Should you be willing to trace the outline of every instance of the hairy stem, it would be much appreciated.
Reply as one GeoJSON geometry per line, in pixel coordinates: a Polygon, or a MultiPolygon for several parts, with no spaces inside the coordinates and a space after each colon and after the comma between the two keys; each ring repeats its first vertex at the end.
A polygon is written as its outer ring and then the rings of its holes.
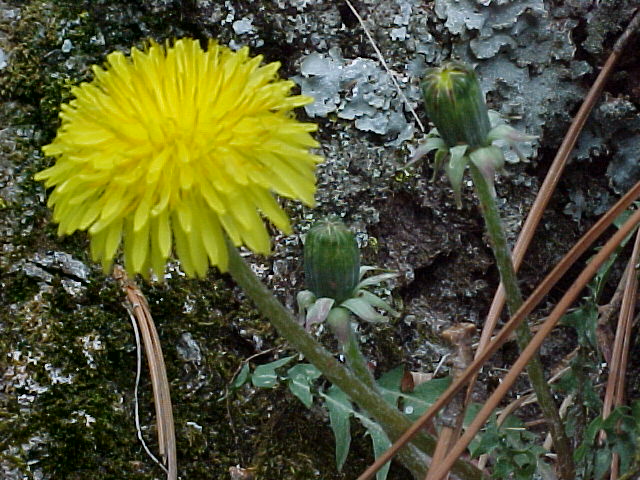
{"type": "Polygon", "coordinates": [[[357,335],[350,324],[349,327],[349,335],[347,341],[343,346],[343,351],[346,357],[347,363],[355,375],[370,388],[378,393],[376,384],[372,374],[368,367],[366,359],[359,348],[357,335]]]}
{"type": "MultiPolygon", "coordinates": [[[[376,420],[394,442],[412,424],[407,418],[340,363],[301,326],[287,309],[277,300],[273,294],[255,275],[243,260],[235,247],[227,239],[227,246],[229,253],[229,272],[236,282],[254,303],[265,318],[269,319],[280,334],[310,362],[318,368],[326,378],[345,392],[351,399],[376,420]]],[[[400,451],[398,459],[417,478],[424,478],[428,457],[435,449],[435,440],[425,433],[419,433],[408,447],[400,451]]],[[[451,470],[463,480],[477,480],[485,478],[482,472],[467,462],[458,460],[451,470]]]]}
{"type": "MultiPolygon", "coordinates": [[[[514,314],[523,303],[522,295],[519,288],[510,253],[494,196],[487,182],[477,167],[470,161],[470,170],[479,200],[487,231],[494,254],[502,283],[505,288],[507,304],[510,314],[514,314]]],[[[550,431],[558,458],[558,472],[562,480],[573,480],[575,476],[575,468],[572,451],[561,419],[556,405],[553,399],[550,388],[544,377],[543,369],[540,357],[536,354],[528,364],[527,372],[542,411],[549,424],[550,431]]],[[[516,332],[517,342],[521,352],[527,346],[533,336],[526,321],[521,323],[516,332]]]]}

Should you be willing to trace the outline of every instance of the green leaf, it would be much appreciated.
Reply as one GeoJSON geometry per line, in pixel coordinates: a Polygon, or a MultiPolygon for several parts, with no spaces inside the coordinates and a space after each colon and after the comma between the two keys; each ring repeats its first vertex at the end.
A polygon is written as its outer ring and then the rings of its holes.
{"type": "Polygon", "coordinates": [[[247,361],[242,367],[240,371],[236,377],[233,384],[233,388],[240,388],[247,380],[249,376],[250,370],[249,364],[247,361]]]}
{"type": "Polygon", "coordinates": [[[603,479],[608,472],[611,464],[611,450],[607,447],[600,447],[595,451],[595,455],[594,480],[599,480],[603,479]]]}
{"type": "Polygon", "coordinates": [[[451,383],[451,377],[444,377],[430,380],[419,385],[410,393],[402,393],[403,403],[403,412],[408,416],[411,421],[417,420],[440,396],[448,388],[451,383]]]}
{"type": "Polygon", "coordinates": [[[380,377],[377,382],[383,398],[389,403],[402,409],[405,414],[413,421],[420,417],[437,399],[446,389],[451,384],[451,378],[447,377],[436,379],[432,379],[417,386],[413,392],[402,392],[400,389],[401,380],[404,373],[404,367],[400,366],[386,373],[380,377]]]}
{"type": "MultiPolygon", "coordinates": [[[[335,386],[331,386],[326,393],[321,394],[329,411],[331,425],[336,441],[336,460],[338,469],[341,470],[348,453],[351,439],[349,425],[349,420],[352,415],[363,425],[372,439],[374,454],[376,458],[390,447],[391,443],[383,430],[376,422],[365,415],[355,410],[347,395],[335,386]]],[[[383,468],[379,471],[376,477],[377,480],[385,480],[391,463],[387,462],[383,468]]]]}
{"type": "Polygon", "coordinates": [[[584,442],[590,445],[592,445],[595,440],[595,438],[601,428],[603,424],[603,420],[601,416],[599,416],[592,421],[587,428],[584,435],[584,442]]]}
{"type": "Polygon", "coordinates": [[[383,374],[377,381],[381,393],[384,399],[390,404],[399,407],[400,390],[400,386],[404,371],[404,366],[401,365],[383,374]]]}
{"type": "Polygon", "coordinates": [[[632,403],[631,408],[631,414],[633,418],[634,418],[637,425],[640,426],[640,400],[637,400],[632,403]]]}
{"type": "Polygon", "coordinates": [[[283,366],[291,361],[295,356],[289,356],[267,364],[257,366],[251,378],[253,386],[260,388],[272,388],[278,383],[278,376],[275,370],[278,368],[283,366]]]}
{"type": "Polygon", "coordinates": [[[387,372],[380,377],[377,382],[382,395],[388,403],[402,409],[405,414],[413,421],[420,417],[437,399],[446,389],[451,384],[451,377],[446,377],[438,379],[432,379],[417,386],[413,392],[401,392],[400,387],[401,381],[404,374],[404,367],[400,366],[388,372],[387,372]]]}
{"type": "Polygon", "coordinates": [[[368,322],[377,323],[384,322],[388,320],[387,318],[376,311],[371,305],[361,298],[351,298],[342,302],[340,306],[349,310],[358,317],[368,322]]]}
{"type": "Polygon", "coordinates": [[[341,471],[349,452],[351,439],[350,430],[350,417],[353,412],[353,406],[345,393],[335,386],[331,386],[323,396],[327,408],[329,412],[330,424],[335,437],[336,449],[336,464],[338,471],[341,471]]]}
{"type": "MultiPolygon", "coordinates": [[[[374,421],[363,416],[357,416],[366,429],[372,440],[374,455],[376,459],[391,447],[391,442],[382,428],[374,421]]],[[[379,470],[376,476],[376,480],[386,480],[391,462],[389,461],[379,470]]]]}
{"type": "Polygon", "coordinates": [[[596,332],[598,317],[598,313],[596,304],[592,302],[586,302],[580,307],[570,313],[564,315],[561,321],[563,324],[575,328],[578,335],[578,340],[581,345],[591,347],[597,347],[596,332]]]}
{"type": "MultiPolygon", "coordinates": [[[[596,303],[598,302],[609,277],[611,270],[621,251],[635,233],[634,229],[623,239],[619,246],[610,256],[600,268],[589,285],[593,298],[596,303]]],[[[616,227],[620,228],[633,212],[633,209],[627,209],[613,222],[616,227]]]]}
{"type": "Polygon", "coordinates": [[[301,400],[304,405],[309,409],[313,403],[313,395],[311,392],[311,385],[313,381],[320,377],[321,373],[316,367],[310,364],[298,364],[287,370],[288,384],[289,388],[292,393],[301,400]]]}

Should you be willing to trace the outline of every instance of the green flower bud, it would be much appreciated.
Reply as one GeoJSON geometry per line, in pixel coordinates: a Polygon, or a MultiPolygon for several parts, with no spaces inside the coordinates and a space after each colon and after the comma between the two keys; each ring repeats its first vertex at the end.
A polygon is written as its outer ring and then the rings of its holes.
{"type": "Polygon", "coordinates": [[[422,87],[426,110],[429,118],[435,125],[441,137],[449,148],[459,145],[467,145],[472,149],[489,145],[488,134],[491,128],[487,106],[477,77],[473,69],[459,62],[446,62],[441,67],[429,69],[425,78],[422,83],[422,87]]]}
{"type": "Polygon", "coordinates": [[[331,218],[317,223],[307,234],[304,249],[304,263],[307,288],[319,298],[325,297],[335,299],[336,305],[353,296],[355,289],[359,282],[360,254],[355,237],[338,218],[331,218]]]}

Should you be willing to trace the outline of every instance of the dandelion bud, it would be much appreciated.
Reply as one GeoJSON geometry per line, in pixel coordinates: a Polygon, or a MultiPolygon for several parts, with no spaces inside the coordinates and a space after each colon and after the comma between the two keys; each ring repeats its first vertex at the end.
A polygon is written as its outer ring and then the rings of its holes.
{"type": "Polygon", "coordinates": [[[318,223],[307,233],[304,250],[304,262],[307,287],[319,298],[332,298],[338,304],[351,297],[359,281],[360,257],[358,246],[354,236],[338,218],[331,218],[318,223]]]}
{"type": "Polygon", "coordinates": [[[488,135],[491,128],[486,103],[477,77],[473,69],[459,62],[446,62],[441,67],[430,69],[422,83],[423,94],[428,117],[435,125],[441,137],[449,148],[459,145],[466,144],[471,149],[489,146],[488,135]]]}

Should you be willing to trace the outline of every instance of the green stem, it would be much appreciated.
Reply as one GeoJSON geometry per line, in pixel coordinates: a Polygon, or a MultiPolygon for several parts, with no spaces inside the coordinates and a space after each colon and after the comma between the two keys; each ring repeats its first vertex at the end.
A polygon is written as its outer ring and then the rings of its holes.
{"type": "MultiPolygon", "coordinates": [[[[500,275],[506,294],[506,301],[510,314],[515,313],[523,303],[522,295],[519,288],[514,268],[494,196],[487,182],[477,167],[470,161],[470,170],[485,221],[487,231],[500,275]]],[[[561,480],[573,480],[575,476],[575,468],[572,451],[561,419],[549,386],[544,377],[543,369],[540,357],[536,354],[528,364],[527,371],[542,411],[549,424],[550,431],[558,457],[558,469],[561,480]]],[[[529,344],[532,335],[527,323],[523,321],[516,331],[517,342],[521,351],[529,344]]]]}
{"type": "Polygon", "coordinates": [[[351,324],[351,320],[349,320],[349,334],[348,339],[345,345],[343,345],[343,349],[348,365],[357,377],[370,388],[378,393],[376,384],[373,375],[368,367],[366,359],[360,350],[356,333],[353,329],[351,324]]]}
{"type": "Polygon", "coordinates": [[[351,320],[352,316],[350,311],[343,307],[333,307],[326,320],[338,342],[344,353],[347,364],[353,373],[365,384],[375,392],[379,393],[375,380],[360,349],[356,333],[354,329],[354,324],[351,320]]]}
{"type": "MultiPolygon", "coordinates": [[[[281,335],[309,361],[319,369],[326,378],[345,392],[351,399],[376,420],[394,442],[412,423],[400,412],[385,401],[374,391],[339,362],[311,336],[305,330],[255,275],[243,260],[236,249],[227,239],[227,244],[229,259],[229,272],[236,282],[255,304],[264,317],[270,321],[281,335]]],[[[416,478],[425,478],[427,459],[424,453],[431,455],[435,448],[435,440],[425,433],[418,433],[408,447],[400,451],[398,458],[403,465],[409,469],[416,478]]],[[[477,480],[486,478],[481,471],[466,461],[458,460],[452,471],[464,480],[477,480]]]]}

